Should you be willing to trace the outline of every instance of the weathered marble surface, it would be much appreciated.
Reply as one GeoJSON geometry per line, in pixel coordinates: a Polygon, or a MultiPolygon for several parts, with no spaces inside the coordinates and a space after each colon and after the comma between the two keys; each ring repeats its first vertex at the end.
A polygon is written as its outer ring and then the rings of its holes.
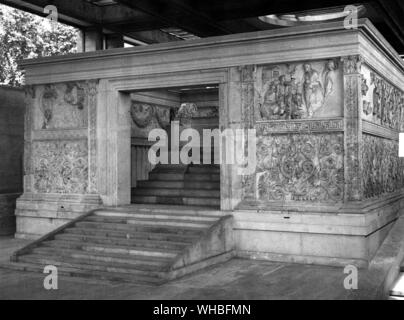
{"type": "Polygon", "coordinates": [[[34,142],[32,149],[33,164],[34,186],[35,192],[42,193],[63,193],[84,194],[88,192],[88,143],[85,139],[80,141],[60,141],[34,142]]]}
{"type": "Polygon", "coordinates": [[[341,100],[342,96],[342,78],[338,60],[334,59],[323,61],[315,61],[273,65],[257,66],[255,72],[255,96],[257,113],[257,120],[301,119],[323,117],[338,117],[342,116],[341,100]]]}
{"type": "Polygon", "coordinates": [[[361,160],[363,164],[363,172],[362,176],[364,189],[364,198],[370,198],[382,195],[382,194],[395,192],[404,189],[404,159],[398,157],[398,145],[397,141],[365,134],[363,136],[363,152],[361,160]]]}
{"type": "Polygon", "coordinates": [[[59,129],[80,128],[88,126],[88,95],[87,95],[85,82],[53,84],[35,87],[36,100],[34,114],[34,130],[47,129],[59,129]]]}
{"type": "Polygon", "coordinates": [[[365,65],[362,68],[362,82],[361,86],[362,104],[362,115],[363,119],[393,130],[404,131],[404,94],[403,89],[392,85],[387,80],[365,65]]]}
{"type": "Polygon", "coordinates": [[[344,169],[343,158],[343,134],[295,134],[276,136],[261,136],[258,140],[257,151],[256,194],[258,200],[297,201],[341,201],[343,197],[344,169]]]}

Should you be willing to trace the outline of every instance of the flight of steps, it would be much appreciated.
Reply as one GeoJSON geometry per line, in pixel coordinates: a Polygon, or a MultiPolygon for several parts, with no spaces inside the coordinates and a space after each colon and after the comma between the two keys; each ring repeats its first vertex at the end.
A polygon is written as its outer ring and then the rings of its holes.
{"type": "Polygon", "coordinates": [[[400,269],[401,273],[400,273],[398,278],[393,287],[390,291],[390,300],[404,300],[404,262],[403,262],[400,269]]]}
{"type": "Polygon", "coordinates": [[[139,181],[137,187],[132,189],[132,202],[136,203],[186,205],[220,207],[220,169],[219,165],[204,165],[206,164],[196,165],[192,164],[188,166],[184,165],[166,165],[158,164],[149,174],[149,180],[145,181],[139,181]]]}
{"type": "Polygon", "coordinates": [[[230,259],[232,250],[231,217],[220,216],[218,211],[197,209],[177,208],[162,210],[150,208],[146,210],[133,206],[128,208],[114,209],[101,209],[71,223],[57,232],[51,233],[43,239],[37,243],[31,244],[14,254],[10,263],[3,264],[2,267],[23,271],[31,271],[42,275],[45,265],[52,265],[57,266],[59,275],[84,277],[106,280],[132,282],[139,284],[158,285],[175,278],[215,263],[230,259]],[[201,247],[208,248],[201,254],[197,249],[201,247]]]}

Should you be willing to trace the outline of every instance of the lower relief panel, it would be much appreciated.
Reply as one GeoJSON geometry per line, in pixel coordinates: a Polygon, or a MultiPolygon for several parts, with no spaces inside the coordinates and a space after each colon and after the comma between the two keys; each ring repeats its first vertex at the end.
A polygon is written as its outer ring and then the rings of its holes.
{"type": "Polygon", "coordinates": [[[258,136],[257,147],[257,169],[255,175],[245,179],[244,190],[244,195],[253,195],[256,201],[282,201],[320,203],[324,202],[328,203],[339,202],[343,201],[344,173],[344,146],[342,133],[320,133],[302,134],[294,134],[270,135],[264,135],[258,136]]]}

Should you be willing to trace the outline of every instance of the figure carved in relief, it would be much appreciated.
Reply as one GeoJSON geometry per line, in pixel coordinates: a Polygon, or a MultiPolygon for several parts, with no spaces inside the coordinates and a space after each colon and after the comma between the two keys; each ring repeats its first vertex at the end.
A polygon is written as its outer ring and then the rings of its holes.
{"type": "Polygon", "coordinates": [[[369,87],[368,87],[366,78],[363,76],[362,75],[361,87],[361,91],[363,96],[366,96],[369,89],[369,87]]]}
{"type": "Polygon", "coordinates": [[[303,84],[304,100],[308,116],[311,117],[317,109],[322,108],[324,98],[322,85],[320,79],[319,73],[314,69],[312,67],[310,63],[304,63],[304,77],[303,84]]]}
{"type": "Polygon", "coordinates": [[[65,102],[77,107],[80,111],[84,109],[85,99],[85,92],[83,88],[81,88],[75,84],[71,83],[67,83],[66,91],[64,97],[65,102]]]}
{"type": "Polygon", "coordinates": [[[52,119],[53,115],[53,108],[56,100],[58,96],[55,87],[51,85],[46,85],[45,88],[42,98],[41,106],[41,110],[43,114],[43,120],[42,129],[47,129],[49,124],[52,119]]]}

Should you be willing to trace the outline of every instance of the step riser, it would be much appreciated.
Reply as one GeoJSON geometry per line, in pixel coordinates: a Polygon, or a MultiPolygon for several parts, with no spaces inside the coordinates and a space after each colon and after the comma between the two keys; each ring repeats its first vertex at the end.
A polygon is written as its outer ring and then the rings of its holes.
{"type": "Polygon", "coordinates": [[[220,190],[202,190],[171,189],[167,189],[145,188],[137,188],[132,190],[132,195],[137,196],[137,195],[142,196],[157,196],[157,197],[161,196],[163,197],[167,196],[172,197],[184,197],[207,198],[220,198],[220,190]]]}
{"type": "Polygon", "coordinates": [[[111,238],[96,238],[92,237],[92,238],[84,236],[70,236],[66,234],[62,234],[57,236],[56,234],[55,239],[59,240],[68,241],[75,241],[90,242],[98,244],[106,244],[119,245],[133,247],[143,247],[159,249],[183,249],[188,244],[182,243],[184,244],[168,243],[170,242],[164,243],[156,243],[145,241],[140,241],[136,239],[132,240],[111,238]]]}
{"type": "Polygon", "coordinates": [[[183,235],[169,234],[147,233],[149,232],[143,233],[139,233],[116,231],[110,230],[112,231],[106,231],[94,229],[90,229],[78,228],[74,229],[70,228],[65,230],[65,232],[71,234],[75,234],[95,236],[115,237],[135,239],[148,240],[173,241],[180,241],[193,242],[191,241],[199,236],[196,235],[183,235]]]}
{"type": "Polygon", "coordinates": [[[169,173],[157,173],[151,172],[149,175],[149,180],[160,181],[177,181],[179,180],[194,181],[220,182],[220,175],[218,174],[207,174],[189,173],[185,174],[169,173]]]}
{"type": "MultiPolygon", "coordinates": [[[[152,270],[164,268],[167,264],[169,260],[161,260],[159,261],[155,260],[151,260],[147,257],[143,256],[144,260],[136,259],[131,259],[127,257],[118,258],[111,256],[102,256],[90,253],[91,252],[80,252],[74,253],[65,249],[64,251],[63,249],[57,252],[64,257],[68,258],[88,260],[88,263],[94,262],[94,263],[98,262],[108,263],[125,264],[132,265],[139,268],[143,267],[152,270]]],[[[51,256],[56,254],[53,248],[47,247],[41,247],[33,250],[34,254],[51,256]]]]}
{"type": "Polygon", "coordinates": [[[75,268],[83,270],[88,270],[109,272],[122,273],[126,273],[136,275],[154,277],[163,278],[165,274],[162,272],[156,272],[139,270],[135,269],[114,267],[113,265],[109,266],[105,266],[85,264],[77,264],[73,262],[56,260],[56,259],[37,258],[27,257],[21,257],[19,260],[23,262],[28,263],[43,265],[53,265],[61,267],[75,268]]]}
{"type": "Polygon", "coordinates": [[[194,215],[188,214],[190,215],[166,214],[136,213],[112,212],[99,211],[95,212],[95,216],[100,217],[109,217],[132,218],[155,219],[157,220],[162,219],[170,219],[190,221],[202,221],[212,223],[216,222],[220,217],[210,216],[202,216],[194,215]]]}
{"type": "Polygon", "coordinates": [[[91,222],[80,222],[75,224],[78,227],[89,228],[109,230],[125,231],[133,233],[137,231],[142,232],[149,232],[177,234],[192,234],[197,235],[202,233],[202,230],[199,228],[183,228],[181,229],[173,227],[167,226],[153,226],[133,224],[134,225],[124,224],[101,223],[91,222]]]}
{"type": "Polygon", "coordinates": [[[84,221],[87,222],[114,223],[113,224],[119,223],[120,224],[152,225],[159,226],[176,226],[180,227],[182,226],[186,227],[203,228],[207,228],[214,220],[207,221],[187,220],[182,219],[178,220],[174,218],[160,219],[139,218],[133,217],[128,218],[112,217],[107,217],[93,216],[85,219],[84,221]]]}
{"type": "Polygon", "coordinates": [[[131,201],[135,203],[154,204],[180,205],[208,206],[211,207],[220,207],[220,199],[214,198],[196,198],[174,197],[165,197],[143,196],[133,196],[131,201]]]}
{"type": "Polygon", "coordinates": [[[139,181],[137,184],[137,188],[162,188],[160,187],[175,189],[183,189],[181,188],[190,189],[216,190],[219,191],[220,189],[220,182],[204,182],[192,181],[194,182],[188,181],[163,181],[165,182],[159,181],[149,180],[147,181],[139,181]]]}
{"type": "Polygon", "coordinates": [[[123,248],[112,248],[100,245],[84,244],[77,243],[71,242],[65,242],[52,241],[48,242],[44,242],[42,245],[55,248],[69,249],[85,251],[92,252],[97,252],[106,253],[119,254],[126,255],[124,254],[133,255],[137,255],[149,257],[161,257],[172,258],[176,257],[177,253],[168,253],[157,251],[153,251],[152,247],[149,251],[133,248],[132,249],[121,247],[123,248]]]}

